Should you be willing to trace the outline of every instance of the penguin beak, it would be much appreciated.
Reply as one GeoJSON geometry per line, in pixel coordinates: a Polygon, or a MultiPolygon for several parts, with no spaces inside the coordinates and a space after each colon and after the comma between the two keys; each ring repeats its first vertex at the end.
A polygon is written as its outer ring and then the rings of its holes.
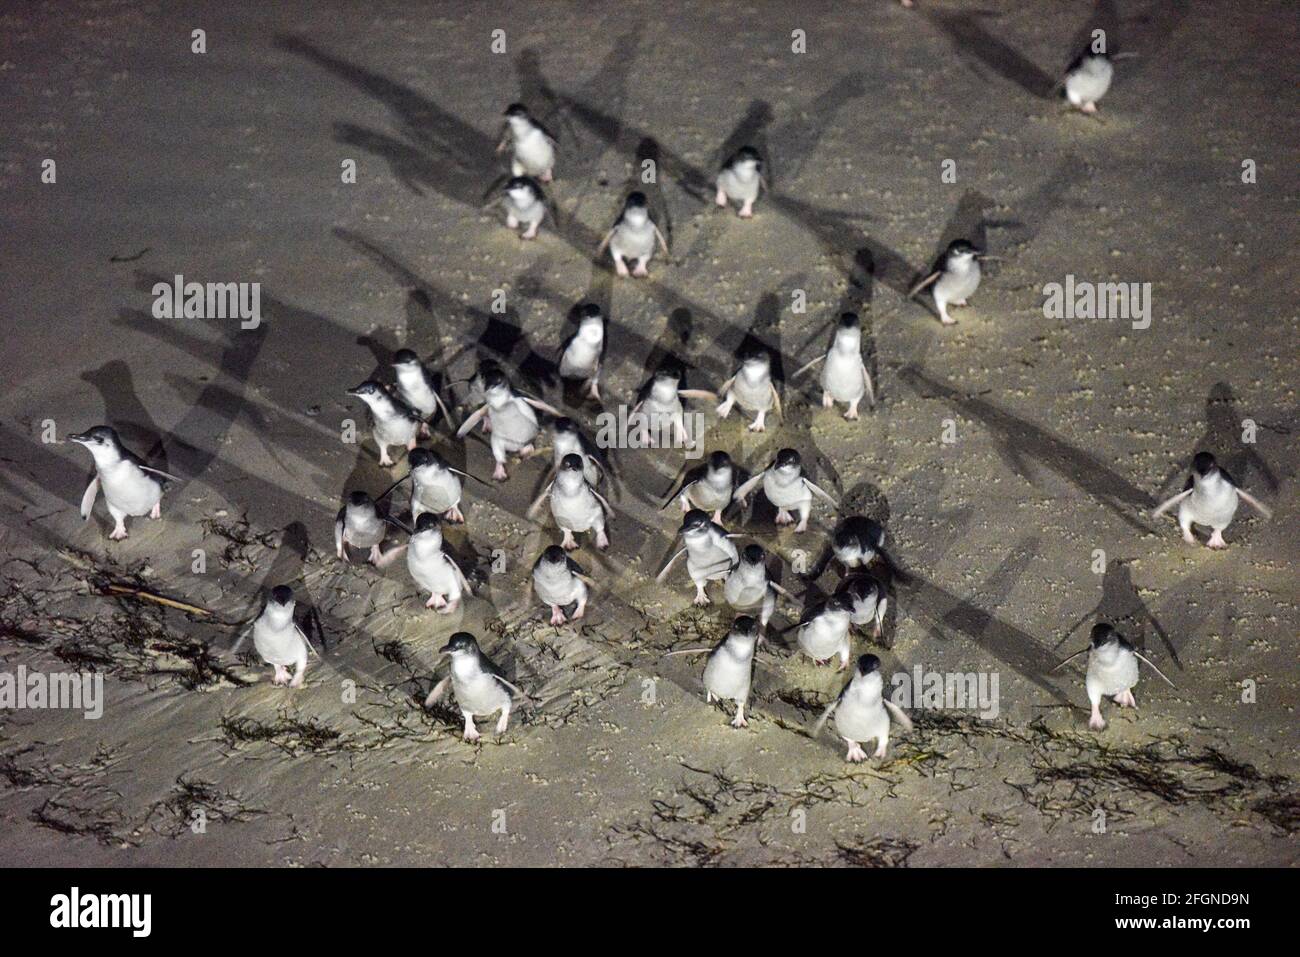
{"type": "Polygon", "coordinates": [[[359,386],[346,391],[347,396],[348,395],[359,397],[362,395],[361,391],[359,386]]]}
{"type": "Polygon", "coordinates": [[[84,434],[77,433],[75,434],[71,434],[67,437],[69,441],[85,445],[89,444],[89,438],[84,434]]]}

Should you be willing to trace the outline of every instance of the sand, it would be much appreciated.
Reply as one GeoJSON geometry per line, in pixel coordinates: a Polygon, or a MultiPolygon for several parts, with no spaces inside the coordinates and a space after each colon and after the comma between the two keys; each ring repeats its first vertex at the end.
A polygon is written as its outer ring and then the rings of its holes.
{"type": "MultiPolygon", "coordinates": [[[[227,4],[113,2],[11,6],[0,15],[4,280],[1,669],[102,674],[105,713],[20,709],[0,711],[0,863],[98,865],[1255,865],[1296,861],[1296,474],[1295,91],[1296,20],[1282,2],[1145,4],[971,3],[647,4],[348,5],[292,2],[232,13],[227,4]],[[560,532],[522,516],[545,477],[545,461],[513,462],[508,483],[469,491],[466,525],[447,534],[476,581],[476,596],[454,617],[428,612],[401,562],[381,571],[333,557],[332,524],[345,490],[383,491],[405,468],[380,469],[372,442],[342,442],[345,420],[365,421],[346,392],[409,345],[464,379],[480,350],[553,403],[566,400],[548,368],[572,305],[597,300],[612,318],[604,409],[628,403],[664,354],[681,356],[697,389],[719,386],[747,334],[778,351],[785,377],[823,348],[841,309],[862,313],[880,404],[856,423],[820,407],[813,379],[785,383],[785,416],[760,435],[710,415],[705,442],[757,469],[791,445],[850,510],[881,520],[910,582],[898,585],[882,641],[853,643],[882,657],[885,671],[997,675],[999,714],[919,707],[885,759],[849,766],[835,736],[806,731],[844,679],[773,642],[761,655],[748,729],[703,699],[700,658],[662,653],[716,642],[734,614],[719,602],[698,610],[684,571],[656,586],[679,516],[657,506],[684,458],[680,450],[618,450],[611,551],[575,553],[600,586],[581,627],[551,627],[541,606],[519,611],[530,562],[560,532]],[[520,98],[560,136],[555,225],[524,243],[481,203],[503,166],[494,153],[501,109],[520,98]],[[126,542],[111,542],[102,498],[90,523],[77,515],[90,457],[65,437],[105,421],[136,451],[177,475],[158,522],[134,519],[126,542]],[[541,704],[472,747],[454,710],[422,708],[442,643],[465,629],[541,704]],[[229,651],[267,588],[284,582],[318,611],[326,644],[302,691],[271,686],[269,668],[229,651]],[[1223,552],[1183,544],[1174,521],[1145,514],[1182,484],[1192,453],[1208,447],[1275,515],[1238,514],[1223,552]],[[1081,667],[1050,668],[1078,648],[1098,614],[1116,623],[1178,686],[1143,671],[1136,712],[1107,705],[1108,729],[1089,732],[1081,667]],[[673,245],[644,280],[618,279],[593,251],[633,184],[645,189],[673,245]],[[1002,257],[951,328],[906,288],[959,235],[1002,257]],[[262,321],[154,318],[152,287],[179,274],[198,282],[260,282],[262,321]],[[1068,111],[1049,88],[1095,23],[1130,52],[1096,118],[1068,111]],[[1151,283],[1150,327],[1121,318],[1047,318],[1044,285],[1075,281],[1151,283]],[[749,142],[767,156],[772,189],[749,222],[711,205],[711,180],[724,152],[749,142]],[[101,591],[115,581],[211,609],[206,618],[101,591]]],[[[775,528],[769,511],[731,525],[783,558],[785,585],[814,599],[839,581],[831,568],[809,589],[787,566],[816,558],[836,517],[822,504],[804,536],[775,528]]],[[[437,431],[432,445],[477,475],[491,473],[488,448],[437,431]]],[[[572,398],[566,409],[593,431],[598,407],[572,398]]]]}

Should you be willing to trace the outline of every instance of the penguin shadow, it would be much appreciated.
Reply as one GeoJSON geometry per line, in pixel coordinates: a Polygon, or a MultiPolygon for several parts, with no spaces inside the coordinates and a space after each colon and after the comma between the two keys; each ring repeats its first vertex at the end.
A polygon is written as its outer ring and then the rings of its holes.
{"type": "Polygon", "coordinates": [[[1135,486],[1096,457],[1073,446],[1044,429],[1018,417],[983,399],[963,394],[926,374],[919,368],[910,364],[899,371],[899,378],[922,398],[941,398],[964,415],[981,423],[992,435],[998,446],[999,454],[1010,468],[1031,485],[1037,485],[1031,463],[1056,474],[1082,491],[1136,530],[1145,533],[1152,530],[1134,515],[1147,511],[1155,504],[1152,496],[1135,486]]]}
{"type": "MultiPolygon", "coordinates": [[[[1236,397],[1230,385],[1225,382],[1218,382],[1211,387],[1205,402],[1206,429],[1188,455],[1167,474],[1160,485],[1161,497],[1179,487],[1190,473],[1192,457],[1201,450],[1213,452],[1220,466],[1228,471],[1236,481],[1249,490],[1254,478],[1260,479],[1273,494],[1280,490],[1280,482],[1277,474],[1267,461],[1252,445],[1242,441],[1247,417],[1238,410],[1236,397]]],[[[1256,432],[1269,427],[1256,423],[1256,432]]]]}
{"type": "Polygon", "coordinates": [[[970,598],[962,598],[931,582],[912,569],[908,570],[909,583],[900,590],[907,596],[906,615],[928,631],[935,640],[948,641],[956,634],[984,649],[1055,699],[1060,704],[1071,706],[1070,698],[1053,683],[1051,673],[1059,662],[1053,650],[1025,631],[999,618],[985,608],[996,608],[1003,604],[1037,554],[1039,541],[1032,537],[1020,541],[983,583],[972,590],[970,598]]]}
{"type": "Polygon", "coordinates": [[[404,308],[407,345],[421,355],[432,366],[431,370],[440,388],[445,388],[447,384],[443,379],[443,368],[444,352],[441,330],[435,314],[433,301],[424,289],[408,289],[404,308]]]}
{"type": "Polygon", "coordinates": [[[105,410],[105,422],[117,431],[125,448],[139,455],[150,465],[166,472],[171,471],[164,440],[164,432],[153,419],[138,396],[129,366],[121,360],[112,360],[97,367],[82,372],[79,378],[94,388],[99,394],[105,410]]]}
{"type": "MultiPolygon", "coordinates": [[[[1076,622],[1054,646],[1058,650],[1073,639],[1087,620],[1104,621],[1110,623],[1140,651],[1147,651],[1153,636],[1159,639],[1178,668],[1184,671],[1184,666],[1178,655],[1176,646],[1163,626],[1144,601],[1132,578],[1131,560],[1116,559],[1107,563],[1102,582],[1102,594],[1098,604],[1076,622]]],[[[1086,640],[1082,635],[1078,641],[1082,643],[1086,640]]]]}
{"type": "Polygon", "coordinates": [[[982,75],[981,66],[1018,86],[1032,97],[1042,100],[1051,100],[1057,79],[1049,75],[986,26],[986,21],[1000,18],[1000,13],[988,10],[970,10],[956,11],[929,7],[922,13],[948,37],[959,55],[978,75],[982,75]]]}
{"type": "MultiPolygon", "coordinates": [[[[797,180],[825,134],[836,122],[835,117],[845,107],[868,93],[868,79],[866,74],[855,72],[841,76],[803,108],[792,111],[792,118],[782,123],[772,132],[773,154],[771,161],[773,181],[779,176],[785,184],[797,180]]],[[[766,160],[769,154],[765,149],[763,155],[766,160]]]]}
{"type": "MultiPolygon", "coordinates": [[[[1148,5],[1140,11],[1121,20],[1116,10],[1110,9],[1111,4],[1103,0],[1098,5],[1099,25],[1105,28],[1108,22],[1115,24],[1107,33],[1107,50],[1112,56],[1121,51],[1136,53],[1139,59],[1124,62],[1124,72],[1130,76],[1140,75],[1150,64],[1160,61],[1159,55],[1172,43],[1190,9],[1189,0],[1167,0],[1161,3],[1148,5]]],[[[1079,42],[1080,51],[1084,44],[1079,42]]]]}
{"type": "Polygon", "coordinates": [[[375,363],[365,379],[386,383],[393,377],[392,369],[393,357],[398,348],[395,335],[389,329],[359,336],[355,340],[355,345],[364,346],[371,354],[375,363]]]}

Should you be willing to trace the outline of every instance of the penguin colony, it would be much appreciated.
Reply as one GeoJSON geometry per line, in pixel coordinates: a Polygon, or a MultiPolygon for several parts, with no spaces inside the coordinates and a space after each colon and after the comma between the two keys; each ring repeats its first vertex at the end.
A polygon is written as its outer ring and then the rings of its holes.
{"type": "MultiPolygon", "coordinates": [[[[390,448],[405,450],[409,470],[376,500],[363,491],[347,490],[335,524],[335,556],[346,563],[357,552],[381,568],[405,552],[408,572],[436,613],[452,614],[473,591],[469,578],[443,546],[442,524],[467,522],[468,480],[490,487],[490,483],[451,466],[439,451],[420,445],[441,419],[457,441],[481,427],[492,450],[495,481],[506,481],[509,457],[537,454],[543,415],[549,416],[553,471],[527,516],[536,520],[545,505],[564,539],[538,555],[528,582],[528,600],[546,606],[552,626],[568,626],[584,617],[599,585],[570,555],[582,535],[597,549],[606,549],[616,512],[600,489],[612,469],[607,454],[587,440],[579,424],[543,400],[516,392],[505,369],[485,358],[471,381],[466,403],[472,410],[458,426],[433,374],[413,351],[403,348],[394,356],[392,385],[368,379],[346,393],[366,403],[380,466],[395,466],[390,448]],[[387,503],[409,482],[410,528],[397,520],[387,503]],[[393,526],[407,534],[406,543],[382,550],[393,526]]],[[[744,728],[757,652],[779,603],[797,600],[772,575],[777,560],[757,543],[737,547],[738,536],[722,524],[728,513],[741,514],[759,490],[776,510],[775,522],[802,534],[818,502],[838,513],[839,502],[809,476],[799,450],[786,448],[751,475],[724,450],[713,450],[702,464],[686,471],[660,510],[677,502],[683,515],[678,534],[681,546],[656,577],[664,583],[681,557],[698,605],[710,604],[710,584],[739,615],[715,647],[672,651],[667,655],[707,654],[702,677],[707,699],[734,703],[733,727],[744,728]]],[[[892,578],[903,573],[885,550],[886,529],[867,517],[841,517],[828,546],[845,577],[831,597],[807,604],[793,626],[794,648],[820,664],[849,668],[855,627],[881,637],[892,578]]],[[[772,376],[772,356],[760,346],[741,353],[735,374],[715,392],[681,388],[681,371],[667,366],[654,374],[633,411],[644,413],[642,447],[686,438],[683,399],[713,401],[719,419],[737,410],[750,420],[748,430],[762,432],[769,415],[782,416],[781,394],[772,376]]],[[[509,153],[510,175],[494,201],[504,209],[506,226],[531,241],[554,211],[542,185],[554,181],[558,142],[520,103],[508,106],[498,153],[509,153]]],[[[87,520],[101,490],[114,523],[111,539],[127,538],[127,517],[159,518],[168,474],[152,469],[125,447],[109,425],[68,437],[92,453],[96,471],[83,497],[80,514],[87,520]]],[[[533,700],[484,654],[473,634],[456,632],[441,650],[451,665],[424,702],[431,707],[451,692],[464,717],[464,740],[479,740],[474,718],[498,715],[496,733],[505,734],[512,706],[533,700]]],[[[814,736],[830,721],[847,746],[846,761],[867,760],[862,744],[875,741],[874,758],[885,758],[891,727],[911,730],[911,719],[886,696],[879,657],[861,654],[848,680],[811,730],[814,736]]],[[[1195,525],[1211,530],[1207,546],[1218,550],[1242,500],[1267,517],[1268,511],[1204,451],[1196,453],[1185,489],[1155,509],[1153,518],[1174,509],[1185,542],[1196,544],[1195,525]]],[[[256,653],[273,669],[273,684],[302,687],[315,648],[295,620],[295,599],[289,586],[271,587],[261,613],[243,632],[234,650],[251,634],[256,653]]],[[[845,406],[844,419],[858,420],[863,402],[874,410],[877,395],[863,352],[858,315],[840,315],[827,351],[795,372],[795,379],[819,366],[823,407],[845,406]]],[[[1139,660],[1173,683],[1107,623],[1093,627],[1090,645],[1057,665],[1087,654],[1085,689],[1091,708],[1089,728],[1103,730],[1102,700],[1134,708],[1139,660]]],[[[622,277],[645,277],[656,254],[669,248],[642,192],[632,192],[596,251],[622,277]]],[[[577,306],[577,327],[557,351],[561,378],[580,383],[586,397],[598,402],[609,320],[595,304],[577,306]]],[[[908,297],[929,290],[941,323],[956,323],[949,308],[964,306],[979,289],[984,251],[959,238],[908,297]]],[[[716,177],[716,204],[750,220],[767,185],[759,152],[745,145],[727,160],[716,177]]],[[[1112,57],[1087,48],[1057,84],[1072,107],[1091,115],[1112,83],[1112,57]]]]}

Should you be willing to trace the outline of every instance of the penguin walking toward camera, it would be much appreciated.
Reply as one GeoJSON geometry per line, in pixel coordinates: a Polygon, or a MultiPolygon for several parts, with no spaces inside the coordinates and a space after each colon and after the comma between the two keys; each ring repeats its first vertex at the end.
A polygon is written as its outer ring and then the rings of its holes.
{"type": "Polygon", "coordinates": [[[1110,88],[1114,73],[1113,59],[1104,52],[1094,52],[1090,45],[1072,61],[1058,86],[1063,88],[1066,99],[1075,108],[1086,114],[1097,113],[1097,104],[1110,88]]]}
{"type": "Polygon", "coordinates": [[[761,631],[754,619],[748,616],[740,616],[735,619],[728,633],[712,649],[685,649],[667,653],[665,657],[708,652],[703,678],[707,703],[716,699],[733,701],[736,705],[736,714],[730,723],[735,729],[749,726],[745,714],[751,690],[756,646],[761,639],[761,631]]]}
{"type": "Polygon", "coordinates": [[[629,193],[619,218],[603,239],[597,251],[597,257],[601,256],[608,246],[614,262],[616,273],[624,278],[630,274],[625,261],[633,261],[635,265],[630,275],[641,277],[648,275],[647,266],[654,253],[657,241],[665,255],[669,254],[668,245],[657,225],[650,217],[645,194],[639,191],[629,193]]]}
{"type": "Polygon", "coordinates": [[[413,350],[403,349],[394,354],[393,365],[396,378],[396,389],[398,397],[422,417],[421,432],[425,435],[430,434],[430,426],[436,419],[439,410],[449,424],[455,425],[438,391],[434,378],[413,350]]]}
{"type": "Polygon", "coordinates": [[[410,469],[408,474],[396,482],[380,496],[381,500],[404,482],[411,481],[410,505],[412,521],[418,521],[422,514],[432,513],[451,523],[464,523],[464,515],[459,507],[463,494],[462,477],[471,478],[483,485],[489,484],[477,477],[454,468],[437,452],[418,446],[408,454],[410,469]]]}
{"type": "Polygon", "coordinates": [[[747,427],[752,433],[765,431],[765,415],[772,409],[780,417],[782,413],[780,397],[771,377],[771,358],[769,353],[761,347],[754,347],[745,351],[741,358],[741,366],[734,375],[721,386],[718,394],[724,398],[715,411],[720,418],[726,418],[735,404],[747,412],[755,413],[757,418],[747,427]]]}
{"type": "Polygon", "coordinates": [[[515,393],[500,369],[489,369],[483,373],[484,404],[465,419],[455,435],[462,440],[484,418],[491,423],[490,446],[496,464],[492,478],[501,482],[509,478],[504,464],[509,453],[520,453],[526,457],[533,454],[535,439],[540,429],[535,409],[559,418],[563,416],[557,409],[540,400],[515,393]]]}
{"type": "Polygon", "coordinates": [[[346,504],[337,514],[335,525],[335,542],[337,557],[349,563],[348,547],[369,551],[368,560],[373,564],[380,565],[384,557],[381,547],[387,533],[387,523],[379,513],[374,501],[365,491],[353,491],[348,497],[346,504]]]}
{"type": "Polygon", "coordinates": [[[790,510],[798,511],[799,517],[795,532],[806,532],[814,493],[834,508],[839,509],[839,504],[833,497],[807,478],[803,470],[801,456],[795,449],[786,448],[779,451],[776,457],[768,467],[751,478],[736,490],[736,498],[743,503],[749,495],[761,484],[766,498],[779,510],[775,521],[779,525],[795,524],[790,510]]]}
{"type": "Polygon", "coordinates": [[[732,504],[736,489],[748,479],[748,473],[734,464],[726,451],[713,451],[705,463],[687,470],[681,481],[662,503],[660,510],[666,508],[674,499],[678,500],[683,513],[695,508],[712,513],[712,522],[721,525],[723,512],[732,504]]]}
{"type": "Polygon", "coordinates": [[[525,240],[535,239],[541,225],[550,209],[550,202],[537,180],[526,176],[515,176],[505,183],[499,198],[506,211],[506,224],[509,229],[516,230],[522,225],[526,228],[520,237],[525,240]]]}
{"type": "Polygon", "coordinates": [[[562,461],[555,477],[528,509],[527,516],[532,519],[543,502],[549,499],[551,511],[557,525],[564,533],[562,546],[566,551],[579,548],[573,534],[594,530],[596,548],[603,550],[609,547],[609,540],[605,532],[607,515],[612,517],[612,510],[607,501],[585,480],[583,459],[578,454],[568,454],[562,461]]]}
{"type": "Polygon", "coordinates": [[[993,258],[980,253],[974,246],[965,240],[957,239],[950,244],[939,267],[909,291],[908,298],[914,297],[932,283],[934,302],[943,324],[955,324],[956,320],[951,317],[948,311],[948,304],[964,307],[980,286],[982,273],[980,260],[993,258]]]}
{"type": "MultiPolygon", "coordinates": [[[[273,684],[299,688],[304,685],[309,656],[320,657],[316,650],[294,619],[296,602],[289,586],[281,585],[273,588],[260,615],[251,626],[254,648],[263,661],[274,668],[273,684]],[[294,672],[291,679],[288,669],[292,665],[294,672]]],[[[236,652],[247,632],[236,642],[236,652]]]]}
{"type": "Polygon", "coordinates": [[[708,514],[698,509],[693,509],[684,516],[679,532],[684,546],[669,559],[656,578],[657,583],[664,580],[679,557],[686,555],[688,573],[697,590],[694,605],[706,605],[711,603],[706,591],[708,582],[725,579],[739,560],[738,552],[726,530],[710,520],[708,514]]]}
{"type": "MultiPolygon", "coordinates": [[[[425,605],[443,614],[452,614],[457,610],[464,595],[473,591],[466,577],[453,558],[444,550],[444,542],[437,514],[425,511],[416,521],[414,530],[405,546],[408,570],[416,584],[431,595],[425,605]]],[[[389,555],[390,562],[398,550],[389,555]]]]}
{"type": "Polygon", "coordinates": [[[501,712],[496,727],[496,734],[505,734],[515,694],[526,697],[526,693],[507,679],[501,669],[482,652],[475,638],[467,632],[455,633],[441,651],[451,659],[450,673],[435,685],[425,701],[425,707],[429,708],[440,702],[450,688],[465,721],[463,737],[466,742],[476,742],[481,736],[475,725],[474,716],[487,716],[501,712]]]}
{"type": "Polygon", "coordinates": [[[819,665],[825,664],[832,658],[839,655],[841,662],[838,670],[843,670],[849,663],[851,650],[849,632],[852,607],[847,596],[841,592],[836,592],[830,598],[806,607],[797,625],[793,626],[799,648],[819,665]]]}
{"type": "Polygon", "coordinates": [[[388,446],[393,445],[405,446],[408,450],[414,449],[423,421],[419,413],[400,399],[393,396],[377,381],[367,380],[346,393],[359,398],[369,407],[372,423],[372,434],[379,451],[379,465],[387,467],[395,464],[388,454],[388,446]]]}
{"type": "Polygon", "coordinates": [[[738,215],[742,218],[752,218],[754,204],[762,190],[768,187],[762,173],[762,161],[758,151],[746,145],[727,160],[717,178],[716,205],[726,208],[733,199],[742,203],[738,215]]]}
{"type": "Polygon", "coordinates": [[[833,556],[844,568],[846,572],[865,567],[879,559],[892,569],[893,563],[884,547],[886,531],[879,523],[859,515],[845,517],[836,527],[832,534],[831,542],[833,556]]]}
{"type": "Polygon", "coordinates": [[[859,418],[859,406],[864,396],[873,409],[875,404],[874,386],[862,352],[862,335],[859,317],[855,313],[845,312],[841,316],[828,352],[814,359],[795,372],[792,379],[824,362],[821,379],[823,392],[822,403],[824,408],[831,409],[839,401],[848,405],[844,418],[851,421],[859,418]]]}
{"type": "Polygon", "coordinates": [[[552,443],[554,471],[557,475],[564,458],[570,455],[576,455],[583,460],[583,474],[587,484],[594,487],[604,480],[611,467],[602,450],[590,442],[573,419],[565,417],[556,420],[552,427],[552,443]]]}
{"type": "Polygon", "coordinates": [[[759,544],[750,544],[740,551],[739,559],[726,577],[723,590],[725,599],[732,608],[742,612],[757,612],[760,630],[764,632],[774,613],[778,594],[792,600],[793,596],[770,578],[766,565],[768,554],[759,544]]]}
{"type": "Polygon", "coordinates": [[[606,349],[606,321],[598,305],[588,303],[579,310],[579,327],[567,337],[561,346],[559,356],[559,375],[565,379],[583,381],[591,398],[596,401],[600,401],[599,376],[606,349]]]}
{"type": "Polygon", "coordinates": [[[512,175],[516,177],[534,177],[545,183],[552,182],[557,141],[542,124],[533,118],[523,103],[512,103],[506,108],[503,135],[497,149],[498,154],[505,152],[507,148],[513,148],[511,163],[512,175]]]}
{"type": "Polygon", "coordinates": [[[96,472],[84,491],[79,510],[83,520],[89,520],[98,493],[102,486],[107,508],[116,525],[109,536],[113,541],[128,538],[125,518],[147,516],[153,519],[161,518],[160,502],[167,480],[180,481],[176,477],[145,465],[143,460],[123,446],[116,431],[110,427],[101,425],[82,433],[68,435],[69,441],[83,445],[93,456],[96,472]]]}
{"type": "Polygon", "coordinates": [[[716,394],[707,390],[681,388],[682,373],[672,368],[659,369],[642,390],[629,418],[641,416],[636,427],[639,446],[643,448],[662,447],[667,444],[689,448],[696,448],[701,440],[700,429],[693,437],[685,426],[685,409],[681,400],[685,398],[716,402],[718,398],[716,394]]]}
{"type": "Polygon", "coordinates": [[[1192,473],[1189,477],[1183,491],[1167,500],[1152,512],[1152,517],[1157,518],[1178,504],[1178,520],[1184,540],[1189,544],[1198,544],[1191,527],[1195,524],[1210,528],[1213,532],[1206,545],[1214,550],[1228,547],[1222,536],[1234,517],[1241,499],[1266,518],[1271,517],[1271,512],[1266,506],[1240,487],[1228,472],[1217,465],[1214,455],[1207,452],[1199,452],[1194,456],[1192,473]]]}
{"type": "Polygon", "coordinates": [[[550,624],[558,626],[584,617],[589,597],[589,590],[595,584],[582,567],[569,556],[561,546],[551,545],[546,548],[533,566],[529,586],[538,599],[551,608],[550,624]],[[571,607],[575,608],[570,615],[565,611],[571,607]]]}
{"type": "Polygon", "coordinates": [[[853,575],[844,581],[837,590],[837,594],[841,594],[848,603],[850,610],[850,624],[857,627],[872,626],[872,636],[878,640],[882,635],[884,619],[887,612],[888,600],[886,591],[877,580],[869,575],[853,575]]]}
{"type": "Polygon", "coordinates": [[[1089,726],[1092,730],[1102,731],[1107,725],[1100,712],[1100,703],[1103,697],[1110,697],[1120,707],[1137,707],[1132,691],[1139,678],[1138,660],[1145,663],[1172,687],[1176,687],[1161,671],[1108,624],[1098,623],[1093,627],[1089,647],[1070,656],[1056,666],[1055,671],[1081,654],[1088,654],[1085,688],[1091,707],[1089,726]]]}
{"type": "Polygon", "coordinates": [[[886,756],[891,718],[906,731],[911,731],[913,727],[911,720],[898,706],[884,697],[883,679],[880,673],[880,661],[875,655],[865,654],[859,657],[855,672],[834,702],[829,705],[811,731],[815,738],[827,721],[834,715],[836,729],[848,746],[846,762],[864,762],[868,757],[860,744],[874,739],[877,743],[873,757],[880,759],[886,756]]]}

